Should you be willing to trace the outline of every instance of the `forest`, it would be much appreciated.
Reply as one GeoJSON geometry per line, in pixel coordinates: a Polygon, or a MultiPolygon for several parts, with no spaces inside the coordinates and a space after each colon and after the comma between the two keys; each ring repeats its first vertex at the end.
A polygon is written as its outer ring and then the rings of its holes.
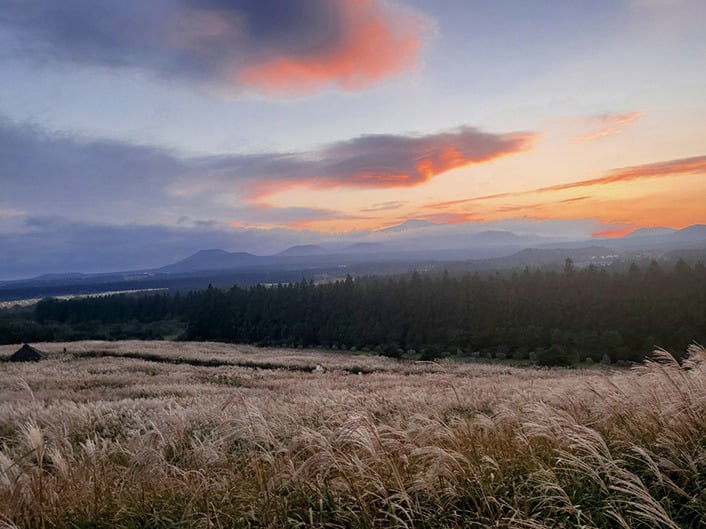
{"type": "Polygon", "coordinates": [[[706,343],[706,267],[700,263],[690,266],[681,260],[667,270],[654,261],[644,268],[633,264],[625,273],[610,273],[596,266],[577,268],[569,258],[559,272],[528,269],[506,274],[497,273],[456,275],[415,273],[394,277],[369,277],[318,284],[305,280],[288,284],[220,289],[212,287],[190,293],[107,296],[68,300],[44,299],[30,311],[4,314],[0,319],[0,343],[94,339],[170,339],[248,343],[266,346],[310,347],[372,351],[389,356],[431,360],[448,354],[503,359],[530,360],[547,365],[568,365],[580,362],[638,362],[659,346],[678,356],[691,342],[706,343]]]}

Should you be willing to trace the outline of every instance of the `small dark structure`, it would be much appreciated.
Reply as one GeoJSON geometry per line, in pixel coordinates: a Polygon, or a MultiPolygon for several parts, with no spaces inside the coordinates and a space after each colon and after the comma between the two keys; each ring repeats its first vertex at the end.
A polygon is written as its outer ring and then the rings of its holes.
{"type": "Polygon", "coordinates": [[[11,356],[10,355],[9,361],[14,362],[37,362],[42,359],[43,355],[40,351],[33,347],[25,343],[22,347],[11,356]]]}

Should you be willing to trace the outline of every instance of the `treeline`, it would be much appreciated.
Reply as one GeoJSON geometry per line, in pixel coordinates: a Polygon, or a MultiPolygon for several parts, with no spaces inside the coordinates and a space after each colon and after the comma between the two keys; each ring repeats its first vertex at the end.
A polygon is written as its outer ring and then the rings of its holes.
{"type": "Polygon", "coordinates": [[[189,340],[214,340],[275,345],[370,349],[389,355],[416,354],[431,359],[445,352],[522,359],[533,353],[544,363],[572,363],[590,358],[594,361],[639,361],[657,345],[679,354],[693,341],[706,342],[706,268],[698,262],[693,268],[681,261],[667,271],[654,262],[646,268],[633,265],[626,274],[610,274],[596,267],[577,269],[569,259],[560,273],[528,270],[510,275],[431,276],[415,273],[404,277],[351,279],[321,285],[308,281],[276,286],[234,287],[227,291],[214,288],[188,294],[96,297],[62,301],[47,298],[35,307],[32,324],[43,339],[101,338],[105,339],[178,337],[189,340]]]}

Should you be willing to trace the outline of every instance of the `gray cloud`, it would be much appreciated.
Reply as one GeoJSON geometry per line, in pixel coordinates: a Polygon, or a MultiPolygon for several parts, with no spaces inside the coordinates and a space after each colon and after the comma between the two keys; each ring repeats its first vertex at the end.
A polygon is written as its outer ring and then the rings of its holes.
{"type": "Polygon", "coordinates": [[[424,18],[407,10],[378,1],[330,0],[67,0],[4,0],[0,10],[0,29],[10,36],[11,45],[7,52],[45,60],[104,66],[138,68],[167,78],[216,85],[233,90],[247,88],[270,93],[307,93],[332,84],[348,89],[358,89],[413,67],[425,30],[429,25],[424,18]],[[376,49],[360,44],[376,38],[376,49]]]}
{"type": "Polygon", "coordinates": [[[255,206],[242,208],[240,216],[254,221],[267,222],[278,224],[294,224],[300,221],[338,219],[351,219],[355,217],[330,209],[320,208],[298,207],[274,207],[258,205],[255,206]]]}
{"type": "Polygon", "coordinates": [[[267,196],[285,188],[298,185],[314,185],[320,188],[346,187],[367,189],[402,188],[423,184],[436,176],[452,169],[475,163],[481,163],[529,149],[536,136],[534,133],[490,134],[465,125],[449,131],[422,136],[408,135],[366,135],[346,141],[333,143],[305,153],[271,153],[213,158],[208,162],[211,179],[209,183],[200,182],[190,178],[177,182],[172,189],[175,193],[196,195],[201,192],[212,192],[215,184],[222,190],[233,189],[235,181],[243,185],[236,190],[240,196],[253,200],[267,196]]]}
{"type": "MultiPolygon", "coordinates": [[[[352,218],[346,214],[325,208],[273,207],[258,200],[268,194],[290,185],[342,186],[368,188],[418,185],[436,172],[452,168],[458,160],[479,162],[523,149],[531,134],[494,135],[464,127],[448,132],[424,136],[371,135],[326,145],[308,152],[198,157],[186,157],[162,148],[52,133],[35,126],[16,123],[0,118],[0,256],[0,278],[54,271],[97,271],[157,266],[207,247],[270,253],[298,243],[321,242],[327,235],[295,230],[236,229],[240,226],[306,226],[306,221],[352,218]],[[400,180],[392,176],[410,172],[400,180]]],[[[390,209],[399,204],[387,203],[376,207],[390,209]]]]}
{"type": "Polygon", "coordinates": [[[368,208],[363,209],[362,211],[367,212],[371,212],[386,211],[391,210],[398,209],[402,207],[408,203],[407,201],[391,201],[387,202],[374,204],[368,208]]]}
{"type": "Polygon", "coordinates": [[[127,220],[143,219],[155,212],[155,198],[162,195],[162,189],[177,175],[186,173],[188,168],[184,162],[167,151],[121,142],[83,139],[78,137],[51,134],[36,127],[13,123],[0,118],[0,182],[3,192],[0,196],[0,207],[52,215],[64,215],[69,212],[96,218],[120,218],[127,220]]]}
{"type": "Polygon", "coordinates": [[[156,268],[184,258],[202,249],[217,248],[233,251],[247,251],[262,255],[266,255],[281,251],[292,245],[322,240],[326,236],[315,232],[275,229],[236,229],[219,222],[195,221],[189,226],[174,227],[142,225],[112,225],[78,222],[62,217],[22,217],[15,219],[24,225],[25,230],[2,234],[0,230],[0,279],[26,278],[46,273],[87,272],[104,272],[156,268]]]}
{"type": "Polygon", "coordinates": [[[535,138],[533,133],[494,134],[484,132],[470,126],[462,126],[449,131],[421,136],[409,135],[367,135],[330,145],[322,149],[323,171],[332,182],[361,187],[406,187],[422,183],[443,172],[469,164],[484,162],[527,149],[535,138]]]}
{"type": "Polygon", "coordinates": [[[247,154],[226,156],[186,157],[162,148],[48,133],[40,128],[0,119],[0,210],[25,211],[32,215],[65,216],[80,220],[109,223],[173,224],[182,217],[200,218],[206,210],[210,217],[224,221],[278,224],[309,219],[346,218],[341,213],[325,209],[273,208],[259,202],[268,195],[294,185],[314,185],[318,187],[347,187],[368,189],[415,186],[443,172],[468,163],[479,163],[526,149],[533,137],[532,133],[490,134],[468,127],[426,136],[370,135],[326,145],[308,152],[247,154]]]}

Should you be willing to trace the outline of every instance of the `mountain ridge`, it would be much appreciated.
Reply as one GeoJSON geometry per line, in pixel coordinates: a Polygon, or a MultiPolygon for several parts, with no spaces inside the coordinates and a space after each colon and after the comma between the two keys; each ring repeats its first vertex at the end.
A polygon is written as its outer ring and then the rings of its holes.
{"type": "Polygon", "coordinates": [[[414,229],[404,230],[384,239],[374,239],[375,232],[367,232],[373,240],[360,240],[367,235],[356,235],[357,241],[341,247],[341,240],[326,247],[316,244],[295,245],[279,252],[267,255],[258,255],[244,251],[229,251],[218,248],[202,249],[182,259],[159,267],[110,272],[74,272],[45,274],[22,280],[4,280],[2,284],[26,281],[55,283],[66,282],[97,281],[99,277],[129,278],[247,270],[312,270],[323,267],[343,267],[368,263],[397,263],[398,267],[404,263],[468,261],[477,261],[508,257],[524,250],[558,250],[567,252],[598,245],[605,250],[602,255],[623,255],[640,252],[659,257],[673,251],[691,251],[690,255],[700,255],[699,251],[706,249],[706,224],[695,224],[678,230],[670,228],[642,228],[625,236],[616,238],[600,237],[564,240],[536,235],[521,235],[509,230],[488,230],[472,233],[462,230],[456,225],[450,226],[415,220],[411,226],[424,226],[416,234],[414,229]]]}

